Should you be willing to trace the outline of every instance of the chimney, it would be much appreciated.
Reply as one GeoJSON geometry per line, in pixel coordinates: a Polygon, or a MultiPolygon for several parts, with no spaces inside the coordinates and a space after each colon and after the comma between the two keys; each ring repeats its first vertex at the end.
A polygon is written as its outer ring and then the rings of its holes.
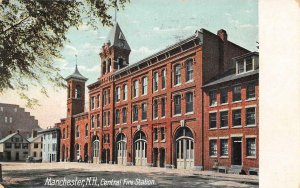
{"type": "Polygon", "coordinates": [[[19,130],[15,131],[18,133],[19,133],[19,130]]]}
{"type": "Polygon", "coordinates": [[[33,129],[32,130],[32,136],[34,139],[37,135],[37,131],[33,129]]]}
{"type": "Polygon", "coordinates": [[[222,29],[221,29],[219,30],[218,30],[217,34],[221,39],[224,43],[225,42],[227,41],[227,36],[228,38],[226,30],[222,29]]]}

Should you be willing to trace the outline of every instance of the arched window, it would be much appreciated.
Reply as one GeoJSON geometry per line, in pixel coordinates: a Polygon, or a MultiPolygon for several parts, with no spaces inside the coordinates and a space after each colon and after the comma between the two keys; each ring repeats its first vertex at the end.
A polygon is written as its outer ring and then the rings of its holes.
{"type": "Polygon", "coordinates": [[[187,83],[188,81],[192,81],[193,79],[193,61],[191,58],[186,64],[186,79],[187,83]]]}
{"type": "Polygon", "coordinates": [[[181,83],[181,72],[180,71],[181,67],[178,63],[176,66],[175,64],[174,70],[175,68],[174,75],[174,84],[177,85],[181,83]]]}
{"type": "Polygon", "coordinates": [[[85,135],[87,138],[88,134],[88,124],[86,124],[85,127],[85,135]]]}
{"type": "Polygon", "coordinates": [[[78,138],[80,135],[80,129],[78,124],[76,127],[76,137],[78,138]]]}
{"type": "Polygon", "coordinates": [[[81,86],[80,85],[76,85],[75,92],[75,98],[81,98],[81,86]]]}
{"type": "Polygon", "coordinates": [[[187,92],[186,95],[186,113],[193,112],[193,93],[191,92],[187,92]]]}

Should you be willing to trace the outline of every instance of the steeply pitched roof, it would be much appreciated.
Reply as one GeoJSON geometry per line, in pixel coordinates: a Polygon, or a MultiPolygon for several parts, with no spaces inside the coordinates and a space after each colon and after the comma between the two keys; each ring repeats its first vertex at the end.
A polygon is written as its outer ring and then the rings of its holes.
{"type": "Polygon", "coordinates": [[[123,49],[131,50],[129,45],[120,27],[118,23],[116,22],[113,27],[110,31],[108,36],[106,40],[106,42],[109,42],[111,46],[119,46],[120,48],[120,44],[123,43],[123,49]]]}
{"type": "Polygon", "coordinates": [[[16,132],[14,133],[13,133],[0,140],[0,143],[2,143],[6,141],[19,133],[16,132]]]}
{"type": "Polygon", "coordinates": [[[43,135],[37,135],[37,136],[33,138],[32,136],[26,140],[30,141],[28,142],[32,142],[38,138],[42,136],[43,135]]]}
{"type": "Polygon", "coordinates": [[[65,78],[66,82],[67,81],[70,79],[76,79],[80,80],[87,81],[88,79],[82,75],[81,74],[78,70],[77,65],[77,63],[75,69],[74,73],[65,78]]]}

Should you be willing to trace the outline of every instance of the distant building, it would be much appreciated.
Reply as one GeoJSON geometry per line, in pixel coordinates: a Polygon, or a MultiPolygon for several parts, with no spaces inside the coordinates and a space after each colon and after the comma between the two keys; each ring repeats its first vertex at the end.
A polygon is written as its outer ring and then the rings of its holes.
{"type": "Polygon", "coordinates": [[[59,147],[60,149],[60,129],[58,128],[48,128],[50,129],[43,130],[38,132],[38,135],[42,135],[41,136],[42,141],[43,139],[42,162],[58,162],[59,160],[60,152],[59,147]]]}
{"type": "Polygon", "coordinates": [[[42,161],[42,156],[43,156],[42,152],[43,146],[43,135],[38,135],[36,130],[34,130],[32,131],[32,135],[31,137],[26,140],[28,140],[30,144],[29,151],[29,156],[33,157],[33,160],[36,161],[42,161]]]}
{"type": "Polygon", "coordinates": [[[24,138],[18,131],[14,133],[13,133],[0,140],[0,161],[25,161],[28,156],[29,150],[29,143],[26,138],[24,138]]]}
{"type": "Polygon", "coordinates": [[[17,131],[18,130],[20,134],[24,137],[29,138],[30,134],[31,134],[31,130],[36,129],[34,130],[39,130],[41,129],[38,124],[38,120],[35,119],[33,115],[32,117],[29,112],[26,112],[24,108],[20,108],[18,105],[10,104],[0,103],[0,139],[4,138],[4,137],[17,131]]]}

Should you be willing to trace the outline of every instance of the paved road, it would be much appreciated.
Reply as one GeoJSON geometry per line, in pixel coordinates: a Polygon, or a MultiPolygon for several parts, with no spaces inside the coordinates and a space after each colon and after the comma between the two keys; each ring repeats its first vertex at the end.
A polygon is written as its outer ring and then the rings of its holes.
{"type": "Polygon", "coordinates": [[[214,187],[258,187],[258,185],[253,185],[232,181],[225,181],[219,178],[219,179],[196,175],[183,175],[161,172],[135,172],[113,171],[108,170],[100,171],[96,171],[92,169],[80,169],[76,168],[66,169],[33,169],[20,169],[16,170],[12,169],[2,171],[5,182],[3,184],[7,188],[30,187],[37,187],[41,188],[46,187],[48,188],[53,187],[68,187],[66,184],[69,179],[71,185],[77,180],[76,183],[82,182],[77,186],[68,186],[71,187],[176,187],[180,188],[189,187],[201,187],[205,188],[214,187]],[[55,180],[56,185],[52,184],[55,180]],[[60,185],[66,185],[64,186],[58,186],[60,185]]]}

